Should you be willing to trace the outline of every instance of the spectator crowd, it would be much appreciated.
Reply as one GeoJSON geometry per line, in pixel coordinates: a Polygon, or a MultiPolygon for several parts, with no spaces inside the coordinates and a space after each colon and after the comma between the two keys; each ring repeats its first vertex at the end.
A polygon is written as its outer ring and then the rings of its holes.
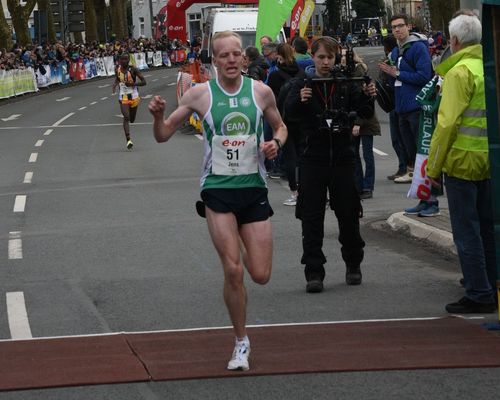
{"type": "Polygon", "coordinates": [[[25,46],[21,46],[17,43],[10,49],[0,49],[0,70],[24,69],[30,67],[36,70],[44,66],[65,61],[69,62],[81,59],[91,60],[92,59],[112,56],[116,61],[123,52],[133,53],[162,51],[170,54],[179,48],[186,49],[189,44],[184,44],[176,40],[171,41],[167,38],[155,40],[155,39],[142,38],[138,39],[131,39],[120,41],[117,40],[109,43],[100,43],[96,41],[83,44],[70,43],[63,45],[60,41],[53,44],[40,44],[36,43],[25,46]]]}

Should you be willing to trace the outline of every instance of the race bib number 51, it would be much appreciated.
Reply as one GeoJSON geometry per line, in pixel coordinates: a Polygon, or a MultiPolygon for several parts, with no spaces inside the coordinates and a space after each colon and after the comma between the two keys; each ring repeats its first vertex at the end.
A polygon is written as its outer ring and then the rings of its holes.
{"type": "Polygon", "coordinates": [[[257,135],[249,135],[227,136],[215,135],[212,139],[212,173],[218,175],[248,175],[258,172],[258,158],[257,135]]]}

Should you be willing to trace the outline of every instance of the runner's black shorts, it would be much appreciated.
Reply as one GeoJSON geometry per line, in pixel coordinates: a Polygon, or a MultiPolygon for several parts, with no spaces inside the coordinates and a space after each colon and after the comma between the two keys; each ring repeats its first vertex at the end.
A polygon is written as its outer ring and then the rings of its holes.
{"type": "Polygon", "coordinates": [[[267,197],[268,192],[266,188],[254,188],[228,189],[204,189],[201,193],[201,197],[205,205],[213,211],[223,213],[232,213],[235,215],[238,225],[241,225],[266,220],[274,214],[267,197]]]}

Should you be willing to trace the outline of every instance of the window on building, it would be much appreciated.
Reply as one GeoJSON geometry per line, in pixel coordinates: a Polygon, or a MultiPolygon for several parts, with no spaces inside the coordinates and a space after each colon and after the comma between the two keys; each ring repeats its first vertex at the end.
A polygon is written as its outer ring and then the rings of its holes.
{"type": "Polygon", "coordinates": [[[139,20],[139,35],[141,36],[145,36],[145,28],[144,17],[140,17],[139,20]]]}

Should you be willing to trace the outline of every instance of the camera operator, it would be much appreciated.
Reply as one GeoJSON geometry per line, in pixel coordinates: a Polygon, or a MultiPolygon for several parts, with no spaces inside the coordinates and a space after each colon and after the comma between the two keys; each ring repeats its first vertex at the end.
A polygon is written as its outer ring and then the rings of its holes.
{"type": "Polygon", "coordinates": [[[346,284],[351,285],[360,285],[362,278],[360,266],[364,253],[363,249],[365,244],[359,232],[359,219],[362,213],[361,201],[355,184],[355,156],[351,132],[356,115],[362,118],[368,118],[373,115],[374,109],[373,99],[375,88],[373,83],[367,84],[350,78],[352,66],[352,57],[345,68],[340,68],[339,44],[331,37],[319,37],[312,45],[311,50],[315,68],[308,71],[308,79],[295,79],[285,106],[287,114],[299,116],[301,135],[305,146],[299,160],[299,180],[296,216],[302,222],[303,252],[301,263],[305,264],[306,292],[311,293],[322,292],[325,273],[324,265],[326,261],[322,248],[323,243],[325,210],[328,192],[330,196],[330,206],[334,211],[338,221],[342,257],[346,264],[346,284]]]}

